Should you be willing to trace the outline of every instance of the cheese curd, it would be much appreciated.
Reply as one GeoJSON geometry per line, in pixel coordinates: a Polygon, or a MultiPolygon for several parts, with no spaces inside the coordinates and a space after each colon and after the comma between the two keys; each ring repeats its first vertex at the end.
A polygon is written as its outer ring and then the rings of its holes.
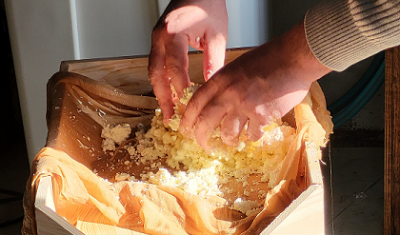
{"type": "Polygon", "coordinates": [[[131,128],[129,124],[122,124],[124,125],[119,125],[112,127],[109,125],[103,128],[101,136],[103,139],[102,147],[103,145],[103,151],[106,152],[107,150],[112,151],[116,150],[115,149],[115,144],[120,145],[123,141],[127,140],[129,136],[131,133],[131,128]]]}
{"type": "MultiPolygon", "coordinates": [[[[181,134],[178,130],[180,120],[188,101],[198,86],[193,86],[185,90],[184,95],[175,107],[175,114],[168,126],[164,125],[161,110],[157,109],[152,120],[151,126],[148,130],[141,124],[135,134],[135,140],[132,144],[124,147],[129,153],[131,160],[136,158],[136,165],[143,164],[148,166],[148,171],[140,173],[140,178],[121,172],[116,175],[115,180],[120,181],[128,180],[145,182],[157,185],[177,187],[187,192],[202,196],[215,195],[223,197],[229,194],[231,199],[231,208],[238,210],[248,215],[258,211],[263,204],[267,191],[278,183],[274,179],[274,175],[280,169],[281,165],[295,136],[295,129],[278,119],[264,128],[265,134],[261,140],[256,142],[251,142],[243,134],[239,138],[239,144],[235,146],[228,146],[222,140],[217,129],[211,136],[209,142],[213,144],[213,151],[210,155],[200,147],[195,140],[181,134]],[[240,183],[240,188],[233,189],[228,186],[233,182],[240,183]],[[253,181],[248,180],[251,175],[257,175],[259,180],[253,181]],[[254,198],[260,200],[254,202],[254,198]],[[253,200],[249,200],[252,195],[253,200]]],[[[119,145],[128,138],[130,131],[129,125],[122,125],[103,131],[102,136],[106,138],[103,142],[103,148],[110,150],[112,145],[109,140],[115,138],[114,133],[122,133],[115,140],[115,145],[119,145]]]]}

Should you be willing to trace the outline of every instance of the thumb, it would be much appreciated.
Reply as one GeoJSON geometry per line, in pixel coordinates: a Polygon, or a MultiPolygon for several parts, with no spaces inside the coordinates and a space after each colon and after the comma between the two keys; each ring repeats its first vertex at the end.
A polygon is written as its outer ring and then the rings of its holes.
{"type": "Polygon", "coordinates": [[[206,81],[208,81],[214,73],[224,66],[226,46],[226,42],[227,40],[225,36],[221,34],[217,34],[215,37],[209,38],[211,39],[206,38],[206,41],[203,46],[204,51],[203,62],[203,72],[205,80],[206,81]]]}

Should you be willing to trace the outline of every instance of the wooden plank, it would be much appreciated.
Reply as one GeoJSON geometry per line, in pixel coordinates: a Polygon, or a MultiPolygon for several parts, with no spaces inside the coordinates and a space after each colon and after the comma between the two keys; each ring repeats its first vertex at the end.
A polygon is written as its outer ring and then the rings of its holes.
{"type": "MultiPolygon", "coordinates": [[[[104,82],[113,86],[118,87],[128,94],[147,94],[153,90],[148,79],[148,58],[145,56],[133,56],[131,57],[105,58],[97,59],[92,59],[69,61],[63,61],[60,67],[60,71],[71,72],[77,73],[88,77],[95,80],[104,82]]],[[[204,83],[203,72],[203,53],[189,53],[189,75],[193,83],[204,83]]],[[[226,54],[225,63],[228,63],[249,50],[251,48],[241,48],[237,49],[227,50],[226,54]]]]}
{"type": "Polygon", "coordinates": [[[51,176],[47,176],[42,178],[41,177],[35,199],[35,213],[37,228],[38,235],[76,235],[83,235],[83,233],[78,230],[71,224],[55,212],[55,208],[53,191],[52,182],[51,176]]]}
{"type": "Polygon", "coordinates": [[[321,172],[321,170],[319,162],[320,150],[317,148],[316,143],[312,142],[306,142],[305,145],[306,145],[305,150],[305,154],[307,157],[307,163],[308,161],[307,168],[308,184],[311,185],[323,185],[323,180],[321,172]]]}
{"type": "Polygon", "coordinates": [[[321,171],[319,163],[319,151],[316,147],[316,143],[306,143],[304,154],[306,157],[306,179],[308,188],[283,211],[260,235],[289,235],[293,234],[300,235],[321,235],[325,234],[324,190],[321,171]]]}
{"type": "Polygon", "coordinates": [[[289,205],[289,207],[280,214],[260,235],[290,235],[294,234],[299,235],[325,235],[324,204],[323,198],[324,200],[323,185],[312,185],[305,190],[302,194],[289,205]],[[277,222],[281,222],[271,233],[267,233],[277,222]]]}
{"type": "Polygon", "coordinates": [[[398,47],[386,50],[385,62],[386,66],[385,79],[385,141],[384,186],[384,234],[389,235],[400,234],[400,47],[398,47]]]}

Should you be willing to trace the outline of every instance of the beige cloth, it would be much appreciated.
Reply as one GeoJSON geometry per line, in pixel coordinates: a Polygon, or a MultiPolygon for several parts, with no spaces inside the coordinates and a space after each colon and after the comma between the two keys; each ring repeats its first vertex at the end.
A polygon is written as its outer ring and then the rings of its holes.
{"type": "Polygon", "coordinates": [[[32,176],[28,182],[24,202],[25,214],[23,234],[36,234],[34,214],[34,204],[35,194],[41,177],[51,175],[53,180],[57,213],[86,234],[256,234],[260,232],[296,198],[308,187],[304,176],[305,170],[302,152],[306,141],[315,143],[319,146],[324,146],[333,127],[329,113],[326,109],[324,96],[317,83],[313,84],[309,94],[304,101],[294,108],[297,132],[296,137],[284,162],[283,170],[278,173],[279,185],[267,194],[264,210],[257,215],[247,217],[225,205],[226,200],[220,197],[214,196],[203,198],[172,187],[160,187],[143,183],[123,182],[117,183],[114,188],[110,188],[110,184],[93,173],[94,162],[101,152],[101,128],[108,124],[129,122],[133,126],[140,122],[149,123],[153,111],[158,105],[153,97],[128,95],[113,87],[98,83],[86,77],[70,73],[56,73],[48,83],[48,113],[47,117],[49,132],[46,146],[37,154],[32,167],[32,176]]]}

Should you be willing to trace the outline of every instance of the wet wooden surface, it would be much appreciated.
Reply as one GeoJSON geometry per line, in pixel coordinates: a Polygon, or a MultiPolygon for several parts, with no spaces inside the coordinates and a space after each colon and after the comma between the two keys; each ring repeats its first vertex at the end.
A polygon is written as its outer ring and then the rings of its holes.
{"type": "Polygon", "coordinates": [[[385,77],[385,164],[384,181],[385,179],[384,190],[384,234],[389,235],[400,234],[400,47],[395,47],[386,51],[385,66],[386,66],[385,77]]]}

